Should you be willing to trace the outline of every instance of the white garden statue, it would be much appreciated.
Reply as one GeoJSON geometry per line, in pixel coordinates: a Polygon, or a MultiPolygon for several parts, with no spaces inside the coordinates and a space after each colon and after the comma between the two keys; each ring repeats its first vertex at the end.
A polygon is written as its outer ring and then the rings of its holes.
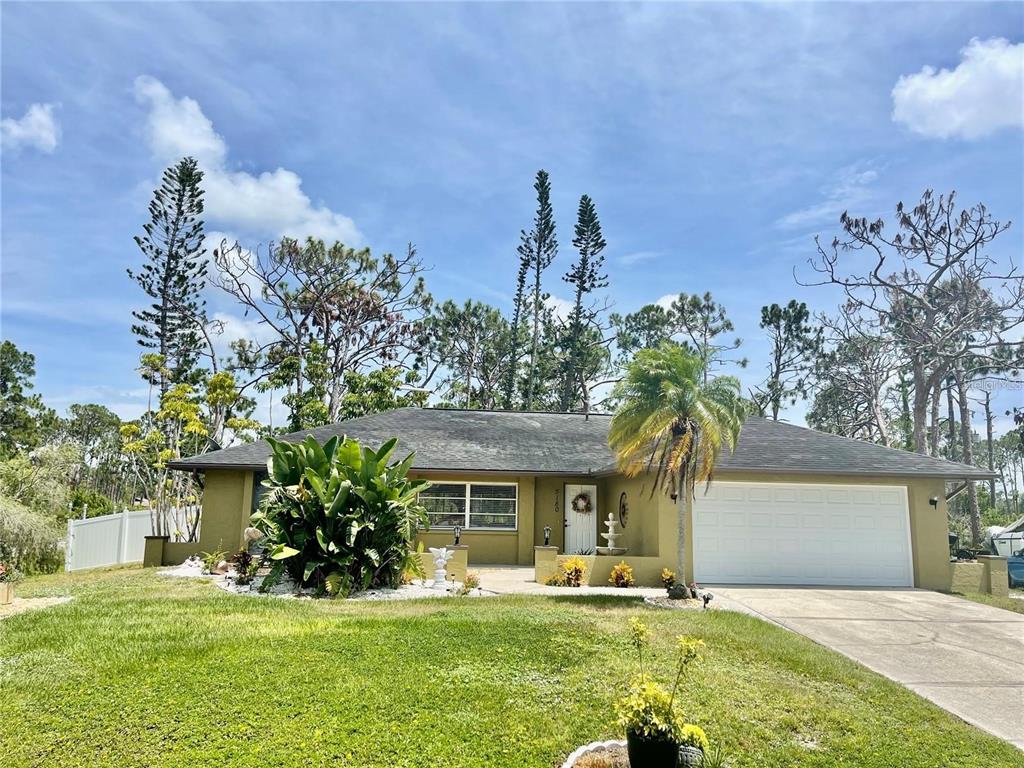
{"type": "Polygon", "coordinates": [[[432,588],[436,590],[443,591],[447,589],[446,568],[448,561],[454,556],[455,552],[446,548],[436,548],[430,547],[429,551],[434,562],[435,567],[432,588]]]}

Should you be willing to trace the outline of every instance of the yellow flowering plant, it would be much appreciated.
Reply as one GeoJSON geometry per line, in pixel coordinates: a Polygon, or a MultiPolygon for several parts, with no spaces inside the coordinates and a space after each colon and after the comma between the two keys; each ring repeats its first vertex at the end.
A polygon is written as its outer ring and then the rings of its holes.
{"type": "Polygon", "coordinates": [[[666,589],[671,588],[677,582],[676,572],[668,568],[663,568],[661,575],[661,582],[666,589]]]}
{"type": "Polygon", "coordinates": [[[646,738],[664,738],[678,742],[685,724],[680,714],[673,708],[669,692],[656,682],[639,680],[631,688],[629,692],[615,704],[620,724],[626,731],[634,733],[646,738]]]}
{"type": "Polygon", "coordinates": [[[584,560],[578,556],[574,556],[565,561],[561,565],[567,586],[574,587],[580,587],[587,570],[587,566],[584,560]]]}
{"type": "Polygon", "coordinates": [[[690,666],[702,660],[702,652],[705,646],[702,640],[685,636],[676,636],[676,672],[672,690],[668,691],[658,683],[647,678],[645,666],[645,652],[650,646],[650,630],[639,617],[631,617],[628,626],[629,642],[637,652],[640,672],[627,694],[618,701],[615,707],[619,722],[626,731],[645,738],[667,739],[682,745],[694,746],[706,752],[709,747],[708,740],[703,730],[697,726],[686,723],[675,704],[676,695],[685,670],[690,666]]]}
{"type": "Polygon", "coordinates": [[[622,588],[632,587],[634,584],[633,569],[624,561],[622,561],[614,566],[608,581],[615,586],[622,588]]]}

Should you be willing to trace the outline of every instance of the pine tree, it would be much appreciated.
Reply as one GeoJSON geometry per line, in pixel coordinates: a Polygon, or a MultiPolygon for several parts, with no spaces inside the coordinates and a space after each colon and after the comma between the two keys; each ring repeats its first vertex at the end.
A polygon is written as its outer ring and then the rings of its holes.
{"type": "Polygon", "coordinates": [[[165,394],[173,383],[187,381],[195,372],[199,342],[198,331],[205,317],[205,302],[201,297],[207,271],[207,263],[203,254],[203,192],[200,186],[203,176],[195,159],[188,157],[167,168],[149,206],[151,221],[144,225],[144,235],[133,238],[147,260],[138,273],[128,270],[128,274],[154,302],[148,308],[133,312],[132,331],[142,347],[156,350],[164,358],[168,374],[159,376],[160,394],[165,394]]]}
{"type": "Polygon", "coordinates": [[[579,254],[578,259],[563,279],[575,289],[573,308],[569,316],[562,344],[565,361],[560,388],[560,405],[562,410],[569,411],[582,401],[584,409],[589,407],[588,381],[596,366],[600,364],[604,351],[600,344],[600,333],[595,335],[593,325],[597,312],[593,307],[584,305],[587,299],[595,290],[608,286],[607,275],[602,273],[604,262],[602,252],[606,245],[593,201],[585,194],[580,199],[573,243],[579,254]]]}
{"type": "Polygon", "coordinates": [[[538,206],[532,231],[528,234],[524,232],[519,250],[521,257],[528,260],[528,271],[533,274],[532,299],[529,309],[532,319],[532,337],[524,403],[527,410],[534,410],[539,390],[538,359],[544,310],[541,283],[542,272],[554,261],[557,254],[557,244],[553,211],[550,199],[550,184],[548,172],[539,169],[534,186],[537,193],[538,206]]]}
{"type": "Polygon", "coordinates": [[[529,247],[530,239],[524,231],[521,235],[522,241],[517,250],[520,258],[509,338],[504,363],[506,367],[502,395],[502,404],[505,409],[513,409],[516,384],[519,368],[519,361],[521,357],[521,339],[523,324],[523,312],[525,300],[526,280],[531,261],[529,255],[533,250],[529,247]]]}

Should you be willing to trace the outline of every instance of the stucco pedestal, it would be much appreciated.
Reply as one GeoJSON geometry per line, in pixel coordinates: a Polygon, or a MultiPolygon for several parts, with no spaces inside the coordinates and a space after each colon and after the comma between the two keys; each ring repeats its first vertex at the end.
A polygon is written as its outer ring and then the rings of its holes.
{"type": "Polygon", "coordinates": [[[145,542],[143,560],[143,567],[159,567],[163,565],[165,544],[169,541],[170,536],[145,536],[145,542]]]}

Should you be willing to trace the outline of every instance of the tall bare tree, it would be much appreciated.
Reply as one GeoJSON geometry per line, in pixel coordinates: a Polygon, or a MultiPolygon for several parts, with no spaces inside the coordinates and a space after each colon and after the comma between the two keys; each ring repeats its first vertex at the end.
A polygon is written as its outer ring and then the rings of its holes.
{"type": "Polygon", "coordinates": [[[1024,323],[1024,283],[1014,265],[1001,269],[985,249],[1010,225],[993,219],[983,204],[958,209],[955,193],[937,197],[928,189],[916,206],[907,210],[901,202],[895,208],[896,229],[890,235],[883,220],[852,217],[845,211],[840,220],[843,232],[827,246],[816,240],[818,255],[810,263],[821,279],[807,284],[840,286],[851,304],[877,317],[879,324],[896,340],[908,362],[912,381],[912,412],[914,449],[921,453],[938,452],[938,404],[943,382],[966,356],[988,356],[993,348],[1005,343],[1007,331],[1024,323]],[[991,301],[963,301],[965,293],[977,296],[984,293],[991,301]],[[930,446],[928,431],[930,411],[932,427],[930,446]],[[991,322],[993,311],[998,315],[998,322],[991,322]]]}
{"type": "Polygon", "coordinates": [[[892,424],[899,419],[900,394],[898,386],[899,352],[893,339],[860,314],[845,308],[835,317],[822,316],[821,321],[829,347],[817,358],[814,378],[816,382],[813,404],[806,417],[812,426],[841,435],[863,439],[889,446],[899,441],[892,424]]]}
{"type": "Polygon", "coordinates": [[[381,368],[412,369],[419,351],[421,322],[432,303],[422,278],[423,267],[412,244],[400,257],[387,254],[375,258],[367,248],[358,250],[336,243],[329,247],[322,241],[309,238],[303,243],[285,237],[279,245],[251,252],[225,242],[214,254],[219,273],[214,282],[243,305],[266,329],[269,340],[246,348],[246,366],[262,378],[285,384],[294,429],[314,426],[309,421],[338,421],[346,393],[346,372],[362,373],[381,368]]]}

